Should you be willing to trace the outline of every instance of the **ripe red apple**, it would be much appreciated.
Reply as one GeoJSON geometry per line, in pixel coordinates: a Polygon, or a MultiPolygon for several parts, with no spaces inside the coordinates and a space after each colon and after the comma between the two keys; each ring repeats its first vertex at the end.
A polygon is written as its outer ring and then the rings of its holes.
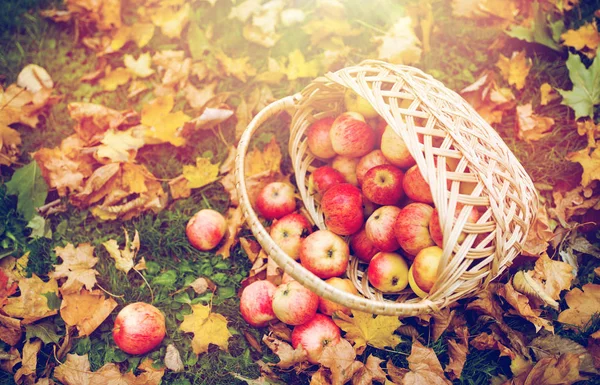
{"type": "Polygon", "coordinates": [[[420,202],[424,203],[433,204],[433,199],[430,188],[430,185],[426,182],[416,164],[406,171],[403,182],[403,188],[406,195],[411,199],[416,202],[420,202]]]}
{"type": "MultiPolygon", "coordinates": [[[[339,311],[344,313],[350,315],[351,313],[350,309],[344,306],[332,301],[319,297],[319,311],[324,314],[331,316],[334,312],[339,311]]],[[[356,295],[358,295],[358,291],[350,279],[344,279],[337,277],[333,277],[326,280],[326,284],[327,283],[336,288],[349,293],[356,295]]]]}
{"type": "Polygon", "coordinates": [[[208,209],[204,209],[197,212],[188,222],[186,228],[186,235],[191,245],[197,249],[204,251],[210,250],[214,248],[220,243],[227,231],[227,223],[222,214],[214,210],[208,209]]]}
{"type": "Polygon", "coordinates": [[[337,170],[332,167],[328,166],[322,166],[313,171],[309,177],[309,189],[313,190],[320,194],[324,194],[329,188],[337,184],[346,183],[346,180],[343,174],[342,174],[337,170]]]}
{"type": "Polygon", "coordinates": [[[402,138],[389,126],[387,126],[382,136],[381,143],[381,150],[388,161],[392,164],[403,169],[407,169],[415,164],[415,160],[410,153],[406,144],[402,138]]]}
{"type": "Polygon", "coordinates": [[[364,218],[368,218],[376,209],[380,207],[380,206],[372,202],[366,198],[363,193],[363,214],[364,218]]]}
{"type": "Polygon", "coordinates": [[[278,220],[271,226],[270,235],[277,245],[289,256],[297,260],[299,257],[299,251],[301,242],[307,235],[311,233],[312,227],[311,223],[301,214],[291,213],[278,220]]]}
{"type": "Polygon", "coordinates": [[[157,347],[162,341],[166,333],[165,317],[161,311],[155,307],[149,304],[141,302],[136,302],[126,306],[120,311],[115,319],[114,326],[112,332],[113,338],[118,347],[125,352],[134,355],[147,353],[157,347]]]}
{"type": "Polygon", "coordinates": [[[338,155],[332,160],[331,166],[342,174],[345,178],[346,182],[356,186],[358,185],[358,182],[356,174],[356,168],[360,158],[354,158],[338,155]]]}
{"type": "Polygon", "coordinates": [[[402,184],[404,173],[398,168],[392,165],[385,164],[374,167],[367,171],[363,179],[362,190],[364,195],[371,201],[377,204],[386,205],[395,205],[401,200],[404,195],[402,184]]]}
{"type": "Polygon", "coordinates": [[[345,112],[337,117],[331,126],[330,135],[331,142],[334,150],[337,154],[352,157],[360,157],[366,154],[372,150],[375,144],[375,133],[371,127],[366,123],[363,116],[355,112],[345,112]]]}
{"type": "Polygon", "coordinates": [[[278,286],[274,294],[272,304],[274,313],[279,320],[289,325],[300,325],[309,321],[315,316],[319,303],[319,297],[297,281],[292,281],[278,286]]]}
{"type": "MultiPolygon", "coordinates": [[[[436,282],[439,264],[444,250],[437,246],[432,246],[422,249],[416,256],[411,267],[412,273],[412,279],[418,288],[424,292],[429,293],[436,282]]],[[[412,289],[418,294],[416,289],[412,289]]]]}
{"type": "Polygon", "coordinates": [[[385,293],[399,292],[405,288],[408,284],[408,266],[405,260],[400,254],[387,252],[378,252],[370,262],[367,273],[369,282],[372,286],[385,293]]]}
{"type": "Polygon", "coordinates": [[[346,270],[349,260],[349,248],[345,241],[339,236],[328,230],[318,230],[306,237],[301,245],[300,252],[300,260],[302,265],[317,276],[324,279],[342,275],[346,270]]]}
{"type": "Polygon", "coordinates": [[[272,182],[263,187],[256,199],[256,207],[259,213],[266,219],[278,219],[296,210],[296,203],[294,189],[290,184],[282,182],[272,182]]]}
{"type": "Polygon", "coordinates": [[[242,316],[249,325],[256,327],[261,327],[265,326],[271,321],[276,319],[272,304],[274,294],[276,290],[276,286],[268,280],[261,280],[259,281],[255,281],[243,289],[240,299],[240,311],[242,316]]]}
{"type": "MultiPolygon", "coordinates": [[[[443,233],[440,225],[439,218],[439,214],[437,209],[434,209],[430,221],[429,225],[429,229],[431,236],[433,240],[437,246],[442,247],[443,245],[443,233]]],[[[472,207],[468,215],[467,219],[467,223],[476,223],[480,216],[478,210],[474,207],[472,207]]],[[[461,212],[464,205],[458,202],[454,215],[454,220],[455,222],[461,212]]],[[[467,235],[465,232],[461,232],[457,240],[458,245],[463,242],[467,235]]]]}
{"type": "Polygon", "coordinates": [[[382,150],[377,149],[372,151],[366,155],[361,158],[358,163],[356,169],[356,174],[359,185],[362,185],[363,180],[365,175],[367,171],[376,166],[385,164],[389,164],[389,163],[381,151],[382,150]]]}
{"type": "Polygon", "coordinates": [[[380,250],[375,247],[367,235],[366,231],[363,227],[363,229],[353,235],[350,239],[350,247],[352,251],[352,255],[358,258],[362,261],[368,263],[373,257],[380,250]]]}
{"type": "Polygon", "coordinates": [[[396,233],[396,237],[401,248],[409,254],[414,256],[421,250],[427,247],[435,245],[429,233],[429,224],[433,211],[433,207],[423,203],[411,203],[404,207],[399,213],[394,227],[396,233]]]}
{"type": "Polygon", "coordinates": [[[358,188],[348,183],[332,186],[323,196],[321,202],[321,208],[325,217],[325,224],[329,230],[340,235],[350,235],[358,231],[364,223],[362,194],[358,188]]]}
{"type": "Polygon", "coordinates": [[[316,314],[313,319],[304,324],[295,327],[292,332],[292,345],[294,349],[301,345],[307,351],[309,363],[317,364],[320,357],[325,346],[334,345],[340,342],[341,335],[340,329],[330,317],[320,314],[316,314]]]}
{"type": "Polygon", "coordinates": [[[399,249],[399,244],[396,238],[394,226],[401,209],[395,206],[382,206],[375,211],[366,221],[365,228],[367,236],[375,247],[381,251],[390,252],[399,249]]]}
{"type": "Polygon", "coordinates": [[[334,157],[336,154],[332,146],[330,135],[330,130],[335,118],[333,117],[327,117],[318,120],[311,124],[307,130],[307,144],[312,154],[321,159],[326,159],[334,157]]]}
{"type": "Polygon", "coordinates": [[[344,98],[345,106],[347,111],[356,112],[360,114],[366,118],[373,118],[378,116],[377,112],[367,100],[350,89],[346,89],[344,94],[344,98]]]}

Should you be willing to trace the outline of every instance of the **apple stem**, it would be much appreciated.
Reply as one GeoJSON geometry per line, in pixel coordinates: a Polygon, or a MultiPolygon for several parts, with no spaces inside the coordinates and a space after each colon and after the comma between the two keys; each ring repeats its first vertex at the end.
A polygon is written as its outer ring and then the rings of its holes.
{"type": "Polygon", "coordinates": [[[141,273],[140,271],[134,268],[133,270],[137,273],[138,273],[145,283],[148,288],[149,288],[151,296],[151,303],[155,302],[154,301],[154,296],[152,287],[151,287],[146,279],[141,273]]]}

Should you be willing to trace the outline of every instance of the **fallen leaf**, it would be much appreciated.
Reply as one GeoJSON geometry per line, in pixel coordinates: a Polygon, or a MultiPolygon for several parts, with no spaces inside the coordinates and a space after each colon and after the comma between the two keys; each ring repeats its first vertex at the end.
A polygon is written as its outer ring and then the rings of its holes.
{"type": "Polygon", "coordinates": [[[151,62],[151,58],[150,53],[145,53],[140,55],[136,61],[133,56],[128,54],[124,55],[124,64],[128,71],[133,75],[140,78],[145,78],[151,75],[156,71],[150,68],[151,62]]]}
{"type": "Polygon", "coordinates": [[[214,97],[215,93],[214,92],[218,84],[219,83],[215,81],[207,85],[200,90],[194,87],[191,83],[187,83],[184,89],[185,97],[189,104],[193,109],[201,109],[210,99],[214,97]]]}
{"type": "Polygon", "coordinates": [[[191,7],[189,3],[184,3],[180,9],[176,10],[173,7],[165,6],[158,8],[152,13],[151,18],[153,24],[161,28],[162,33],[167,37],[172,38],[176,38],[181,36],[183,30],[189,21],[189,16],[191,11],[191,7]]]}
{"type": "Polygon", "coordinates": [[[337,317],[334,321],[340,328],[346,332],[345,338],[353,342],[356,350],[360,352],[367,344],[380,349],[387,347],[394,347],[399,344],[401,340],[399,336],[394,335],[394,331],[402,324],[396,316],[387,316],[379,315],[375,317],[371,314],[361,312],[352,310],[353,317],[349,317],[348,315],[338,312],[337,317]]]}
{"type": "Polygon", "coordinates": [[[54,344],[59,345],[61,337],[58,333],[58,326],[54,323],[52,319],[49,319],[33,324],[26,325],[26,334],[25,339],[30,340],[34,338],[39,338],[45,344],[54,344]]]}
{"type": "Polygon", "coordinates": [[[411,353],[407,359],[410,371],[405,374],[402,384],[407,385],[439,385],[450,385],[453,383],[444,377],[444,372],[438,359],[433,349],[424,347],[419,341],[413,341],[411,353]]]}
{"type": "Polygon", "coordinates": [[[147,143],[155,144],[168,142],[178,147],[185,144],[185,138],[179,136],[179,130],[185,122],[189,121],[191,118],[180,111],[173,113],[171,111],[174,105],[174,100],[172,95],[168,95],[153,100],[142,107],[141,122],[146,128],[145,135],[147,139],[147,143]]]}
{"type": "Polygon", "coordinates": [[[196,160],[196,165],[184,165],[182,174],[187,181],[190,188],[199,188],[214,182],[218,179],[219,169],[219,164],[212,164],[211,160],[207,158],[202,158],[198,157],[196,160]]]}
{"type": "Polygon", "coordinates": [[[517,134],[519,138],[527,142],[536,141],[549,134],[554,124],[554,119],[537,115],[533,111],[531,103],[516,107],[517,115],[517,134]]]}
{"type": "Polygon", "coordinates": [[[470,302],[467,306],[466,310],[474,310],[480,312],[493,318],[497,320],[502,320],[504,312],[497,299],[496,294],[500,288],[500,284],[493,283],[481,291],[476,294],[476,299],[470,302]]]}
{"type": "Polygon", "coordinates": [[[280,168],[282,156],[280,148],[274,136],[264,148],[262,152],[256,147],[247,154],[245,162],[246,176],[249,177],[263,173],[263,172],[276,173],[280,173],[280,168]]]}
{"type": "Polygon", "coordinates": [[[540,103],[542,106],[547,104],[552,101],[558,98],[558,96],[550,84],[546,83],[543,83],[540,87],[540,103]]]}
{"type": "Polygon", "coordinates": [[[256,11],[256,10],[260,8],[262,1],[260,0],[247,0],[237,4],[232,8],[228,16],[229,19],[237,19],[243,23],[245,23],[256,11]]]}
{"type": "Polygon", "coordinates": [[[137,154],[137,150],[145,145],[142,130],[131,129],[126,131],[115,131],[111,128],[101,140],[102,144],[97,147],[96,157],[100,161],[107,159],[113,162],[130,162],[134,160],[137,154]]]}
{"type": "Polygon", "coordinates": [[[498,289],[498,294],[507,300],[507,301],[514,309],[514,313],[524,318],[533,324],[538,332],[542,327],[552,333],[554,332],[554,328],[551,322],[545,319],[540,317],[541,310],[537,309],[535,310],[530,306],[528,297],[515,290],[511,282],[509,282],[498,289]]]}
{"type": "Polygon", "coordinates": [[[190,132],[201,130],[210,129],[224,121],[228,119],[233,115],[233,111],[228,109],[216,108],[204,108],[204,109],[201,115],[185,123],[182,131],[182,135],[186,136],[190,132]]]}
{"type": "Polygon", "coordinates": [[[2,308],[6,302],[7,298],[14,294],[16,291],[18,286],[17,282],[9,282],[9,277],[2,268],[0,270],[0,308],[2,308]]]}
{"type": "Polygon", "coordinates": [[[545,205],[540,205],[534,222],[530,227],[522,252],[523,255],[537,257],[543,253],[548,249],[549,243],[554,237],[554,233],[550,226],[548,215],[545,205]]]}
{"type": "Polygon", "coordinates": [[[556,261],[552,260],[548,257],[547,253],[543,253],[541,257],[537,260],[534,268],[533,277],[543,283],[545,292],[552,298],[555,300],[559,300],[561,291],[570,289],[572,281],[574,278],[572,267],[567,263],[560,261],[556,261]]]}
{"type": "Polygon", "coordinates": [[[99,273],[93,268],[98,261],[98,257],[94,257],[94,247],[90,243],[79,244],[76,249],[73,244],[69,243],[64,247],[55,247],[56,255],[62,259],[63,263],[55,266],[55,271],[50,273],[49,276],[56,279],[67,278],[67,281],[62,285],[61,289],[66,292],[78,292],[84,285],[90,292],[96,283],[96,276],[99,273]]]}
{"type": "Polygon", "coordinates": [[[30,221],[39,215],[37,209],[45,203],[47,196],[48,188],[42,176],[42,172],[35,161],[31,161],[30,163],[16,170],[9,181],[5,183],[7,195],[16,195],[18,200],[16,205],[17,213],[23,216],[26,221],[30,221]]]}
{"type": "Polygon", "coordinates": [[[272,336],[264,335],[262,340],[269,348],[273,353],[279,357],[279,361],[276,366],[283,369],[287,369],[291,367],[307,361],[308,355],[306,351],[301,344],[294,350],[291,345],[272,336]]]}
{"type": "Polygon", "coordinates": [[[220,64],[222,70],[225,76],[232,76],[244,83],[247,81],[249,76],[251,77],[256,75],[256,69],[249,62],[250,58],[248,57],[237,58],[235,59],[231,58],[221,51],[217,53],[216,57],[220,64]]]}
{"type": "Polygon", "coordinates": [[[581,328],[587,324],[595,313],[597,313],[600,308],[600,285],[590,284],[583,285],[582,290],[578,288],[574,288],[565,295],[565,300],[570,309],[565,310],[558,315],[558,321],[562,323],[575,326],[581,328]]]}
{"type": "Polygon", "coordinates": [[[422,49],[421,48],[421,43],[413,31],[412,20],[410,17],[402,17],[389,29],[385,35],[373,38],[373,41],[380,44],[378,50],[378,58],[392,63],[409,65],[414,64],[420,61],[422,49]]]}
{"type": "Polygon", "coordinates": [[[48,73],[44,68],[39,66],[35,64],[30,64],[25,66],[17,76],[17,85],[33,93],[37,92],[44,88],[51,89],[54,87],[54,83],[52,79],[48,73]]]}
{"type": "Polygon", "coordinates": [[[463,369],[467,359],[467,355],[469,352],[469,333],[466,326],[462,326],[455,331],[457,335],[458,339],[448,339],[448,350],[449,362],[444,371],[448,373],[451,380],[455,380],[460,379],[463,369]]]}
{"type": "MultiPolygon", "coordinates": [[[[394,365],[392,360],[388,359],[386,363],[386,367],[388,375],[392,380],[394,385],[395,384],[399,384],[397,385],[403,384],[403,380],[405,375],[409,372],[409,370],[405,368],[399,368],[394,365]]],[[[387,379],[385,385],[389,385],[387,379]]]]}
{"type": "Polygon", "coordinates": [[[77,292],[64,292],[62,296],[63,298],[60,308],[60,314],[62,318],[68,326],[76,326],[79,332],[80,337],[90,335],[110,314],[116,308],[117,304],[112,298],[105,298],[104,294],[99,290],[90,291],[84,290],[77,292]]]}
{"type": "Polygon", "coordinates": [[[545,304],[557,310],[559,307],[559,303],[548,295],[545,291],[542,282],[534,279],[531,272],[518,271],[512,278],[512,283],[515,290],[526,295],[535,303],[537,303],[535,299],[540,300],[545,304]]]}
{"type": "Polygon", "coordinates": [[[593,194],[593,189],[588,187],[579,186],[569,191],[564,193],[560,191],[553,191],[552,195],[555,207],[553,207],[548,210],[552,217],[558,219],[562,227],[569,228],[569,222],[573,216],[585,214],[589,209],[596,206],[600,200],[600,195],[593,194]]]}
{"type": "Polygon", "coordinates": [[[527,58],[525,50],[518,52],[513,52],[510,59],[501,54],[500,53],[499,59],[496,65],[499,69],[504,79],[508,81],[509,85],[513,85],[517,90],[521,90],[525,86],[525,82],[532,65],[531,59],[527,58]]]}
{"type": "Polygon", "coordinates": [[[223,350],[227,350],[228,344],[228,340],[231,335],[227,327],[227,319],[223,316],[219,314],[210,312],[212,307],[198,304],[191,305],[192,310],[192,314],[185,315],[183,321],[180,326],[180,330],[195,334],[192,343],[192,348],[195,354],[200,354],[208,351],[209,344],[214,344],[218,346],[223,350]]]}
{"type": "Polygon", "coordinates": [[[585,148],[579,151],[569,153],[566,157],[567,160],[580,163],[583,169],[581,180],[581,185],[584,187],[588,186],[593,180],[600,180],[600,146],[593,148],[585,148]]]}
{"type": "Polygon", "coordinates": [[[386,373],[382,369],[380,365],[384,360],[374,356],[372,354],[367,357],[366,364],[357,371],[352,379],[352,385],[368,385],[373,383],[373,381],[381,382],[382,383],[386,381],[386,373]]]}
{"type": "Polygon", "coordinates": [[[577,131],[580,136],[587,135],[588,143],[588,148],[593,148],[597,147],[597,140],[600,139],[600,124],[595,125],[592,119],[587,119],[583,121],[577,121],[577,131]]]}
{"type": "Polygon", "coordinates": [[[110,66],[107,66],[105,72],[104,78],[100,79],[99,83],[105,91],[114,91],[120,86],[128,83],[131,78],[131,73],[125,68],[120,67],[115,69],[116,70],[111,70],[110,66]]]}
{"type": "Polygon", "coordinates": [[[448,328],[453,319],[455,314],[455,310],[451,310],[447,307],[442,309],[438,312],[433,313],[432,316],[431,328],[432,336],[433,341],[437,341],[441,336],[448,328]]]}
{"type": "Polygon", "coordinates": [[[600,43],[600,34],[597,28],[596,22],[595,20],[590,23],[587,23],[583,25],[576,30],[569,30],[562,34],[561,37],[563,41],[563,45],[571,47],[578,51],[581,51],[590,58],[592,58],[596,55],[596,51],[600,43]]]}
{"type": "Polygon", "coordinates": [[[144,82],[139,80],[135,80],[130,83],[130,85],[128,89],[128,96],[127,94],[128,99],[132,99],[133,98],[142,92],[143,92],[149,89],[148,88],[144,82]]]}
{"type": "Polygon", "coordinates": [[[185,369],[179,352],[177,348],[176,348],[174,344],[168,344],[166,351],[164,361],[166,368],[174,372],[181,372],[185,369]]]}
{"type": "Polygon", "coordinates": [[[137,229],[131,242],[129,239],[127,230],[124,229],[125,235],[125,247],[121,250],[116,240],[112,239],[102,243],[109,254],[115,261],[115,267],[119,270],[128,273],[134,266],[134,260],[140,247],[140,241],[137,229]]]}
{"type": "Polygon", "coordinates": [[[470,341],[471,346],[478,350],[496,350],[500,351],[500,357],[506,356],[512,359],[516,358],[516,353],[514,352],[495,338],[494,335],[490,334],[484,332],[478,335],[470,341]]]}
{"type": "MultiPolygon", "coordinates": [[[[560,34],[564,28],[564,22],[561,20],[553,23],[549,21],[548,12],[538,2],[534,2],[531,6],[530,13],[534,15],[524,20],[523,25],[511,25],[510,30],[504,31],[508,36],[529,42],[541,44],[556,51],[560,51],[562,47],[557,43],[560,34]]],[[[505,2],[501,0],[495,2],[501,7],[505,2]]],[[[512,11],[514,11],[517,4],[513,3],[512,11]]],[[[504,7],[505,10],[510,9],[509,7],[504,7]]]]}
{"type": "Polygon", "coordinates": [[[323,348],[323,351],[318,361],[323,366],[327,368],[331,371],[331,381],[332,385],[343,385],[353,377],[355,373],[363,367],[363,363],[359,361],[356,361],[356,352],[350,343],[345,339],[340,339],[340,342],[334,345],[329,344],[323,348]]]}
{"type": "Polygon", "coordinates": [[[215,255],[222,255],[223,258],[227,258],[230,256],[230,252],[231,248],[235,243],[238,239],[238,234],[240,230],[244,223],[244,218],[243,213],[241,207],[237,207],[233,208],[231,206],[228,210],[226,218],[228,227],[227,234],[225,240],[219,248],[219,249],[215,251],[215,255]]]}
{"type": "Polygon", "coordinates": [[[2,315],[0,313],[0,340],[4,341],[7,345],[13,346],[19,343],[21,339],[22,335],[21,324],[20,320],[2,315]]]}
{"type": "Polygon", "coordinates": [[[185,57],[185,51],[177,51],[167,50],[158,52],[152,57],[153,64],[157,65],[159,72],[163,72],[163,76],[161,82],[166,92],[160,93],[158,87],[154,89],[155,96],[165,96],[175,94],[174,87],[178,86],[181,88],[187,84],[189,75],[192,68],[192,59],[188,57],[185,57]]]}
{"type": "Polygon", "coordinates": [[[37,360],[37,356],[42,346],[42,341],[36,340],[32,342],[26,341],[23,348],[22,361],[22,366],[17,371],[14,376],[14,381],[19,384],[24,381],[27,383],[31,383],[35,380],[36,374],[37,360]]]}
{"type": "Polygon", "coordinates": [[[579,375],[579,358],[577,354],[567,353],[559,356],[558,358],[554,357],[547,357],[538,361],[525,380],[524,385],[569,385],[585,379],[579,375]]]}
{"type": "Polygon", "coordinates": [[[580,364],[579,367],[580,372],[597,373],[596,369],[595,369],[592,355],[583,346],[568,338],[565,338],[555,334],[548,334],[544,336],[539,336],[532,340],[530,346],[534,353],[537,360],[547,357],[559,356],[566,353],[570,353],[578,355],[580,364]]]}
{"type": "Polygon", "coordinates": [[[57,314],[57,309],[51,309],[48,305],[48,299],[44,294],[50,293],[56,295],[58,294],[58,285],[55,279],[51,279],[47,282],[43,282],[37,275],[32,274],[31,278],[22,278],[19,282],[20,296],[8,298],[6,305],[2,308],[3,312],[12,317],[22,318],[22,324],[29,324],[43,318],[57,314]]]}
{"type": "Polygon", "coordinates": [[[16,347],[11,347],[9,351],[4,353],[3,357],[0,360],[0,368],[5,371],[9,373],[13,373],[13,367],[17,364],[21,362],[21,357],[20,352],[16,347]]]}
{"type": "Polygon", "coordinates": [[[501,122],[504,112],[513,108],[516,103],[515,98],[512,92],[509,88],[501,88],[497,85],[492,72],[486,72],[477,80],[472,84],[462,90],[461,94],[469,104],[474,107],[481,116],[490,124],[501,122]]]}
{"type": "MultiPolygon", "coordinates": [[[[575,111],[575,119],[586,116],[593,118],[594,105],[600,104],[600,82],[594,81],[600,77],[600,59],[595,59],[587,69],[578,54],[572,54],[570,53],[566,63],[573,86],[572,90],[557,90],[563,97],[562,104],[569,106],[575,111]]],[[[597,50],[600,50],[600,46],[597,50]]]]}
{"type": "Polygon", "coordinates": [[[151,23],[136,23],[135,26],[128,26],[124,25],[115,32],[110,43],[110,51],[115,52],[119,50],[129,41],[134,41],[139,48],[141,48],[148,44],[154,35],[155,29],[155,25],[151,23]]]}
{"type": "Polygon", "coordinates": [[[109,129],[116,129],[128,119],[128,115],[102,105],[90,103],[68,103],[68,109],[70,117],[77,122],[74,129],[85,144],[92,144],[100,141],[104,134],[109,129]]]}
{"type": "Polygon", "coordinates": [[[296,49],[288,54],[288,63],[286,68],[284,72],[287,76],[288,80],[295,80],[301,78],[314,78],[318,76],[320,71],[320,65],[319,61],[314,59],[307,62],[303,54],[299,49],[296,49]]]}

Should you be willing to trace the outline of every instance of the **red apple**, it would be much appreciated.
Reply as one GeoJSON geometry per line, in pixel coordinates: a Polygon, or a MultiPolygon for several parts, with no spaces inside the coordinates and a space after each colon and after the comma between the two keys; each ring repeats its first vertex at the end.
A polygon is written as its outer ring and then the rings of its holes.
{"type": "Polygon", "coordinates": [[[372,286],[385,293],[398,292],[404,289],[408,284],[408,266],[405,260],[400,254],[387,252],[378,252],[370,262],[367,273],[368,279],[372,286]]]}
{"type": "Polygon", "coordinates": [[[333,148],[336,153],[340,155],[352,157],[360,157],[366,154],[372,150],[375,144],[375,133],[371,127],[366,123],[363,116],[355,112],[345,112],[337,117],[331,126],[330,137],[333,148]]]}
{"type": "Polygon", "coordinates": [[[426,182],[416,164],[406,171],[403,182],[403,188],[406,195],[411,199],[416,202],[420,202],[424,203],[433,204],[433,199],[430,188],[430,185],[426,182]]]}
{"type": "Polygon", "coordinates": [[[410,203],[402,209],[398,215],[394,228],[395,228],[396,237],[402,249],[413,256],[417,254],[420,250],[435,244],[430,235],[429,230],[429,224],[433,211],[433,207],[423,203],[410,203]]]}
{"type": "Polygon", "coordinates": [[[362,185],[363,180],[365,175],[367,171],[376,166],[385,164],[389,164],[389,163],[381,151],[382,150],[377,149],[360,158],[356,168],[356,174],[359,185],[362,185]]]}
{"type": "Polygon", "coordinates": [[[115,319],[114,326],[112,332],[113,338],[118,347],[125,352],[134,355],[147,353],[157,347],[162,341],[166,333],[165,317],[161,311],[155,307],[149,304],[141,302],[136,302],[126,306],[120,311],[115,319]]]}
{"type": "Polygon", "coordinates": [[[260,280],[252,283],[243,289],[240,299],[240,313],[247,323],[255,327],[261,327],[265,326],[271,321],[276,319],[272,304],[274,294],[276,290],[276,286],[268,280],[260,280]]]}
{"type": "Polygon", "coordinates": [[[363,195],[363,214],[364,218],[367,218],[372,215],[372,214],[376,209],[380,207],[380,206],[374,203],[369,200],[363,195]]]}
{"type": "Polygon", "coordinates": [[[329,230],[340,235],[350,235],[358,231],[364,223],[362,194],[358,188],[348,183],[332,186],[323,196],[321,203],[321,208],[325,217],[325,224],[329,230]]]}
{"type": "Polygon", "coordinates": [[[415,164],[415,160],[410,153],[406,144],[402,138],[389,126],[387,126],[382,136],[381,143],[381,150],[388,161],[392,164],[403,169],[407,169],[415,164]]]}
{"type": "Polygon", "coordinates": [[[220,243],[227,231],[227,223],[222,214],[214,210],[208,209],[204,209],[197,212],[188,222],[186,228],[186,235],[191,245],[197,249],[204,251],[210,250],[214,248],[220,243]]]}
{"type": "MultiPolygon", "coordinates": [[[[439,214],[437,209],[434,209],[430,221],[429,225],[429,229],[431,236],[433,240],[437,246],[442,247],[443,245],[443,233],[440,225],[439,218],[439,214]]],[[[475,207],[472,207],[468,215],[467,219],[467,223],[476,223],[480,216],[479,213],[475,207]]],[[[454,220],[455,222],[461,212],[464,205],[458,202],[454,215],[454,220]]],[[[457,240],[458,245],[463,242],[467,235],[465,232],[461,232],[457,240]]]]}
{"type": "Polygon", "coordinates": [[[296,210],[296,203],[294,189],[290,184],[282,182],[272,182],[263,187],[256,199],[256,207],[259,213],[266,219],[278,219],[296,210]]]}
{"type": "Polygon", "coordinates": [[[328,166],[323,166],[318,168],[312,172],[309,178],[309,188],[310,188],[320,194],[324,194],[329,188],[337,184],[346,183],[345,177],[337,170],[332,167],[328,166]]]}
{"type": "MultiPolygon", "coordinates": [[[[442,258],[443,250],[437,246],[431,246],[421,250],[416,256],[411,267],[412,273],[412,279],[417,287],[424,292],[429,293],[436,281],[437,277],[439,264],[442,258]]],[[[418,294],[419,291],[412,289],[418,294]]]]}
{"type": "Polygon", "coordinates": [[[328,230],[318,230],[306,237],[301,245],[300,252],[300,260],[302,265],[317,276],[324,279],[342,275],[346,270],[349,260],[349,248],[345,241],[339,236],[328,230]]]}
{"type": "Polygon", "coordinates": [[[382,206],[371,215],[366,222],[365,227],[367,236],[375,247],[381,251],[390,252],[399,249],[399,244],[396,238],[394,226],[401,209],[395,206],[382,206]]]}
{"type": "Polygon", "coordinates": [[[340,342],[341,335],[340,329],[330,317],[320,314],[316,314],[313,319],[304,324],[295,327],[292,332],[292,345],[294,349],[302,346],[308,354],[308,361],[316,365],[320,357],[325,346],[334,345],[340,342]]]}
{"type": "Polygon", "coordinates": [[[358,182],[356,174],[356,168],[360,158],[354,158],[343,156],[337,155],[333,160],[331,166],[342,174],[345,178],[346,182],[356,186],[358,185],[358,182]]]}
{"type": "Polygon", "coordinates": [[[330,130],[335,118],[331,117],[327,117],[318,120],[311,124],[307,130],[307,144],[312,154],[321,159],[326,159],[334,157],[336,154],[332,146],[330,135],[330,130]]]}
{"type": "MultiPolygon", "coordinates": [[[[350,315],[351,313],[350,309],[344,306],[332,301],[319,297],[319,311],[322,313],[330,316],[334,314],[334,312],[339,311],[344,313],[350,315]]],[[[332,286],[343,291],[356,295],[358,295],[358,292],[351,280],[334,277],[326,280],[325,282],[332,286]]]]}
{"type": "Polygon", "coordinates": [[[303,215],[296,213],[291,213],[278,220],[271,226],[270,235],[277,245],[289,256],[297,260],[299,257],[299,251],[301,242],[307,235],[311,233],[312,226],[308,220],[303,215]]]}
{"type": "Polygon", "coordinates": [[[358,258],[362,261],[368,263],[373,257],[380,250],[375,247],[367,235],[366,231],[363,227],[363,229],[353,235],[350,239],[350,247],[352,251],[352,255],[358,258]]]}
{"type": "Polygon", "coordinates": [[[309,321],[315,316],[319,303],[319,297],[297,281],[292,281],[278,286],[274,294],[272,304],[274,313],[279,320],[289,325],[300,325],[309,321]]]}
{"type": "Polygon", "coordinates": [[[377,204],[386,205],[395,205],[401,200],[404,195],[402,187],[402,182],[405,174],[398,168],[392,165],[386,164],[374,167],[367,171],[363,179],[362,190],[364,195],[371,201],[377,204]]]}

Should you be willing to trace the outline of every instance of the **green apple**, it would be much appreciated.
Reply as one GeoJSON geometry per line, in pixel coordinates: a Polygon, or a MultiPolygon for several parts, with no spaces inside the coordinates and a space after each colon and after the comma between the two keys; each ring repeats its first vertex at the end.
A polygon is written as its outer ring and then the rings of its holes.
{"type": "Polygon", "coordinates": [[[359,113],[366,118],[373,118],[378,116],[378,114],[368,101],[361,96],[357,94],[351,89],[346,89],[344,96],[344,100],[347,111],[359,113]]]}

